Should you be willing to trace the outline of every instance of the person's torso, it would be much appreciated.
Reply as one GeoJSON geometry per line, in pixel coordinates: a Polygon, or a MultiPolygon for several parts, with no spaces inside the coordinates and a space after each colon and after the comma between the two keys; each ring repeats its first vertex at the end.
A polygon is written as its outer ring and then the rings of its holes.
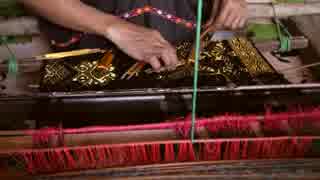
{"type": "MultiPolygon", "coordinates": [[[[162,34],[164,38],[173,44],[176,44],[184,40],[192,40],[194,36],[195,22],[196,17],[194,9],[195,0],[83,0],[83,2],[100,10],[125,19],[130,22],[150,28],[157,30],[162,34]]],[[[72,47],[77,48],[98,48],[105,46],[108,42],[105,38],[92,35],[77,33],[64,28],[44,22],[42,28],[48,36],[48,37],[54,45],[63,49],[72,47]]]]}

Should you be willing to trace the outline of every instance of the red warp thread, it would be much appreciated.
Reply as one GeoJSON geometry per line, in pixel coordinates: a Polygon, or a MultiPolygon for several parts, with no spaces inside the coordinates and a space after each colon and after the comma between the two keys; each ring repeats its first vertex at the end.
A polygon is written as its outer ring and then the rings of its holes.
{"type": "Polygon", "coordinates": [[[44,128],[37,131],[33,131],[35,132],[32,134],[33,143],[35,147],[41,146],[45,146],[45,147],[49,145],[50,144],[50,140],[54,138],[52,137],[57,134],[58,130],[55,128],[44,128]]]}
{"type": "Polygon", "coordinates": [[[247,141],[243,141],[241,144],[242,148],[241,146],[242,153],[241,151],[241,159],[248,159],[248,150],[249,142],[247,141]]]}
{"type": "Polygon", "coordinates": [[[168,144],[170,143],[166,144],[165,145],[165,157],[164,161],[167,163],[173,162],[175,161],[175,157],[174,144],[168,144]]]}
{"type": "MultiPolygon", "coordinates": [[[[190,138],[191,126],[193,125],[189,122],[191,122],[192,116],[190,113],[182,122],[183,123],[177,123],[176,126],[176,134],[181,136],[183,139],[187,139],[190,138]]],[[[199,126],[199,123],[197,123],[196,126],[196,134],[197,132],[197,126],[199,126]]]]}
{"type": "Polygon", "coordinates": [[[178,154],[177,159],[178,162],[191,161],[195,161],[196,159],[194,149],[191,142],[187,143],[185,143],[179,144],[179,150],[178,154]]]}
{"type": "MultiPolygon", "coordinates": [[[[301,136],[306,135],[318,135],[320,127],[320,108],[315,108],[311,110],[294,112],[276,113],[267,112],[265,116],[245,115],[247,116],[233,115],[228,115],[209,118],[198,118],[196,122],[196,134],[199,135],[199,129],[206,128],[210,134],[211,137],[221,138],[222,137],[254,137],[263,135],[264,136],[278,136],[297,135],[301,136]]],[[[55,128],[48,128],[37,130],[27,131],[26,134],[32,136],[35,147],[54,147],[56,143],[52,143],[52,140],[56,139],[60,139],[60,145],[63,144],[63,135],[74,134],[83,134],[105,132],[124,132],[129,131],[150,130],[171,129],[176,132],[177,135],[181,135],[184,139],[189,138],[190,134],[191,124],[190,118],[188,116],[184,121],[144,125],[110,127],[95,127],[76,129],[69,129],[59,130],[55,128]]]]}
{"type": "MultiPolygon", "coordinates": [[[[14,152],[14,155],[19,155],[21,154],[26,164],[26,169],[31,173],[49,173],[73,170],[90,169],[124,166],[143,165],[158,163],[188,162],[197,161],[229,160],[250,159],[270,159],[293,158],[300,158],[312,155],[313,143],[314,140],[320,140],[320,137],[279,137],[277,138],[259,138],[227,139],[204,140],[198,141],[193,144],[189,141],[175,141],[131,144],[105,145],[67,148],[59,148],[44,150],[34,150],[14,152]],[[165,152],[162,157],[161,152],[165,152]]],[[[312,156],[319,157],[319,153],[312,156]]]]}
{"type": "Polygon", "coordinates": [[[291,132],[291,135],[302,135],[307,134],[318,133],[318,129],[320,128],[320,109],[318,108],[314,108],[314,109],[306,111],[301,111],[303,110],[282,113],[272,114],[270,111],[266,113],[263,127],[265,132],[269,133],[273,135],[286,135],[291,132]]]}
{"type": "Polygon", "coordinates": [[[152,161],[153,163],[160,162],[161,158],[161,156],[160,145],[158,144],[153,144],[151,145],[152,153],[152,161]]]}
{"type": "Polygon", "coordinates": [[[241,133],[250,134],[254,134],[254,131],[252,127],[252,124],[259,122],[258,121],[256,116],[237,116],[225,115],[227,116],[222,116],[209,123],[206,124],[206,128],[213,134],[213,136],[218,134],[222,132],[226,132],[226,131],[230,132],[229,136],[233,136],[241,133]]]}
{"type": "Polygon", "coordinates": [[[228,158],[229,159],[235,160],[239,160],[240,158],[240,151],[241,153],[240,149],[240,146],[241,142],[239,141],[237,142],[229,143],[230,149],[230,154],[228,158]]]}
{"type": "Polygon", "coordinates": [[[204,146],[203,150],[204,150],[202,158],[204,160],[213,161],[220,160],[221,158],[221,152],[222,142],[217,142],[215,143],[210,143],[204,144],[204,146]]]}

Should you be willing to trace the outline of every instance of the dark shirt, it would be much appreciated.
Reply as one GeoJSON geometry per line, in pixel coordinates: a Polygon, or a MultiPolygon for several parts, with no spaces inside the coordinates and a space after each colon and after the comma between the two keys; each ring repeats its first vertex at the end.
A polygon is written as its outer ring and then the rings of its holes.
{"type": "MultiPolygon", "coordinates": [[[[83,0],[83,2],[100,10],[117,16],[121,16],[130,22],[157,30],[162,34],[164,38],[173,44],[176,44],[184,40],[192,40],[194,36],[194,29],[196,17],[195,10],[196,0],[83,0]],[[151,8],[152,12],[148,11],[144,12],[144,8],[151,8]],[[127,18],[127,16],[132,13],[137,16],[127,18]]],[[[105,47],[108,42],[106,39],[92,35],[85,34],[80,37],[79,32],[75,32],[44,21],[41,26],[43,31],[47,34],[48,37],[56,46],[64,49],[69,48],[98,48],[105,47]],[[68,42],[72,40],[76,41],[73,44],[68,42]],[[65,44],[62,46],[57,46],[57,44],[65,44]]]]}

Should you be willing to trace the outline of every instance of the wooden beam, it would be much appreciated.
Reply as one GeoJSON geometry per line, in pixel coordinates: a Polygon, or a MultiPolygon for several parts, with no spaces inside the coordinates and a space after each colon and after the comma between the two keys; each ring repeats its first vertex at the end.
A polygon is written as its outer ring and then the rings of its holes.
{"type": "Polygon", "coordinates": [[[284,18],[294,16],[320,14],[320,3],[313,3],[311,4],[278,4],[274,5],[270,4],[250,4],[249,7],[249,18],[253,19],[258,18],[271,18],[275,17],[275,14],[277,17],[284,18]]]}
{"type": "MultiPolygon", "coordinates": [[[[271,52],[279,49],[280,45],[280,42],[277,40],[261,41],[263,42],[259,41],[253,39],[253,43],[254,43],[256,48],[260,50],[262,52],[271,52]]],[[[296,36],[291,39],[291,48],[294,49],[302,49],[307,48],[309,44],[309,40],[302,36],[296,36]]]]}
{"type": "MultiPolygon", "coordinates": [[[[80,146],[92,145],[105,144],[114,144],[136,142],[157,141],[178,140],[179,137],[176,134],[175,130],[169,129],[165,129],[161,130],[136,130],[121,132],[104,132],[94,133],[72,134],[67,134],[63,136],[64,141],[64,145],[69,147],[80,146]]],[[[33,148],[33,138],[22,131],[0,131],[0,152],[7,151],[17,150],[22,149],[28,149],[33,148]]],[[[60,146],[58,140],[57,141],[58,136],[53,135],[53,138],[50,139],[49,147],[55,147],[60,146]]]]}
{"type": "Polygon", "coordinates": [[[152,177],[172,175],[171,178],[176,179],[183,177],[184,174],[186,177],[197,174],[199,177],[194,176],[192,179],[201,179],[201,176],[209,176],[214,179],[220,177],[232,177],[231,179],[239,179],[239,177],[253,179],[257,179],[270,177],[270,174],[265,172],[274,172],[273,177],[280,179],[300,179],[299,174],[297,170],[304,170],[303,179],[316,179],[314,173],[319,173],[318,171],[314,171],[319,165],[319,159],[299,159],[291,160],[287,159],[285,160],[252,160],[230,161],[220,161],[198,162],[184,163],[162,164],[158,164],[143,166],[126,167],[101,169],[99,170],[92,170],[73,172],[68,172],[49,175],[40,176],[39,179],[50,179],[55,180],[72,178],[73,179],[95,179],[109,179],[120,178],[144,179],[147,177],[152,177]],[[238,178],[234,177],[238,175],[238,178]]]}

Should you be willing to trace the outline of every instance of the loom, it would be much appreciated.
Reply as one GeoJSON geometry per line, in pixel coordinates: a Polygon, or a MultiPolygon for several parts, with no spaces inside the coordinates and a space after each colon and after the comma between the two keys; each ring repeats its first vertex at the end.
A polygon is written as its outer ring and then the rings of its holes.
{"type": "MultiPolygon", "coordinates": [[[[121,60],[129,58],[110,49],[91,49],[53,54],[40,37],[36,19],[19,9],[1,14],[0,23],[1,46],[0,51],[1,93],[0,100],[1,124],[0,137],[0,177],[11,178],[50,179],[178,179],[182,178],[191,179],[256,179],[260,178],[287,179],[315,179],[319,178],[320,138],[319,132],[320,126],[320,85],[318,81],[318,65],[319,49],[318,42],[311,28],[320,28],[308,26],[308,18],[317,17],[320,12],[320,3],[314,0],[273,2],[269,1],[249,0],[250,22],[245,32],[241,32],[241,38],[237,33],[223,32],[214,35],[212,45],[203,50],[207,53],[200,54],[199,85],[197,89],[197,102],[196,121],[192,124],[193,97],[192,78],[195,72],[183,65],[176,71],[178,75],[167,72],[159,75],[152,73],[152,79],[148,67],[133,66],[140,74],[130,73],[133,63],[113,72],[117,76],[111,76],[99,86],[95,86],[95,81],[80,81],[74,78],[68,79],[68,85],[60,81],[45,81],[47,67],[53,62],[59,65],[76,67],[84,59],[92,58],[109,71],[108,63],[111,58],[121,60]],[[134,78],[130,80],[120,80],[126,71],[134,78]],[[231,71],[225,70],[228,64],[225,58],[229,58],[233,68],[231,71]],[[210,64],[213,55],[217,64],[210,64]],[[237,73],[234,77],[232,71],[237,73]]],[[[176,47],[182,58],[185,50],[189,53],[193,45],[183,45],[176,47]]],[[[14,7],[18,4],[11,2],[3,8],[14,7]]]]}

